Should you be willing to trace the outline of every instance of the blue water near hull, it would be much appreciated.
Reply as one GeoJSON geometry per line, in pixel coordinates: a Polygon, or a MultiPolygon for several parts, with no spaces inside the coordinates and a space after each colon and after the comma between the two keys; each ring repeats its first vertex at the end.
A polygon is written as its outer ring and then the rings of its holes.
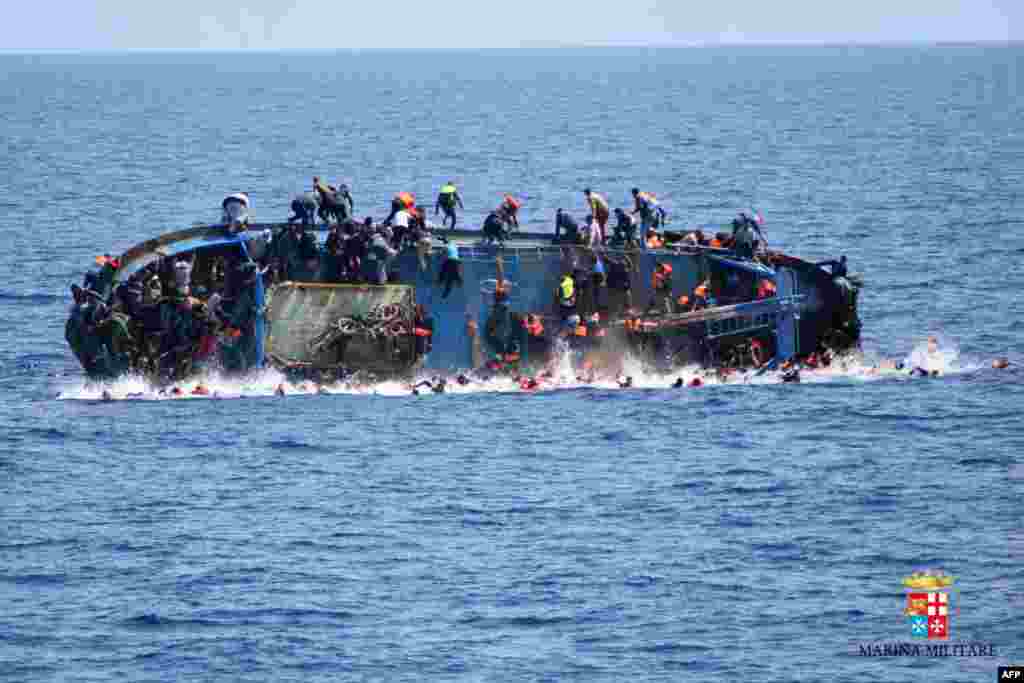
{"type": "Polygon", "coordinates": [[[0,255],[0,440],[0,671],[6,680],[723,680],[740,674],[751,680],[991,680],[995,659],[859,657],[858,643],[910,639],[900,578],[916,568],[943,567],[958,577],[960,609],[953,619],[953,638],[994,644],[1001,662],[1020,662],[1024,630],[1021,608],[1021,354],[1024,152],[1021,47],[904,47],[262,55],[2,56],[0,102],[7,153],[0,158],[5,248],[0,255]],[[928,381],[843,376],[801,385],[713,386],[699,390],[570,388],[532,394],[489,392],[442,396],[306,396],[176,401],[54,400],[82,381],[63,339],[67,287],[101,251],[118,251],[171,228],[216,218],[223,193],[249,189],[259,220],[277,219],[314,172],[352,181],[358,214],[383,215],[388,196],[403,188],[429,198],[447,178],[458,180],[474,223],[508,191],[522,192],[529,229],[544,229],[559,206],[582,213],[581,187],[591,184],[622,206],[633,184],[659,191],[679,222],[711,223],[754,204],[765,213],[773,245],[812,260],[846,254],[868,282],[861,299],[868,355],[903,358],[931,332],[959,350],[962,370],[928,381]],[[993,355],[1009,355],[1015,366],[1002,374],[986,368],[993,355]]]}

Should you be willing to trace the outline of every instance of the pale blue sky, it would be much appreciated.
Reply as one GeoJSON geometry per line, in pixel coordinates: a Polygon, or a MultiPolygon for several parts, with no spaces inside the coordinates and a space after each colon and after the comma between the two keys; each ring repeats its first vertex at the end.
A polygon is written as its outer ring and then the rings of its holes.
{"type": "Polygon", "coordinates": [[[681,0],[594,0],[519,0],[501,3],[484,0],[445,0],[441,2],[349,0],[250,0],[244,3],[209,0],[98,0],[94,2],[53,0],[46,2],[8,2],[0,28],[0,49],[250,48],[511,47],[553,44],[685,44],[761,42],[920,42],[1021,40],[1024,0],[857,0],[848,3],[825,0],[719,0],[692,2],[681,0]]]}

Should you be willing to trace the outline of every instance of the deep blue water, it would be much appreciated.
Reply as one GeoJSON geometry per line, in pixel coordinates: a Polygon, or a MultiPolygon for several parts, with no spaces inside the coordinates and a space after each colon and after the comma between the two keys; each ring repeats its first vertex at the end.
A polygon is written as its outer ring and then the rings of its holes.
{"type": "Polygon", "coordinates": [[[992,643],[1002,663],[1024,659],[1022,492],[1024,180],[1024,48],[964,46],[319,54],[0,55],[0,231],[0,388],[0,680],[731,680],[993,680],[997,659],[859,657],[858,643],[911,640],[900,579],[917,568],[941,567],[958,577],[960,610],[953,620],[953,639],[992,643]],[[902,358],[932,333],[960,354],[958,364],[938,380],[865,379],[856,372],[802,385],[714,386],[699,390],[570,388],[531,395],[493,392],[424,397],[332,395],[173,401],[56,400],[89,395],[62,337],[68,287],[102,251],[118,251],[165,230],[215,218],[223,194],[248,188],[260,220],[283,218],[289,196],[317,173],[350,181],[359,213],[382,214],[392,192],[408,189],[430,199],[443,180],[458,180],[471,217],[478,219],[507,191],[522,193],[530,228],[547,226],[557,206],[582,210],[581,186],[592,185],[623,205],[633,184],[659,192],[681,223],[720,223],[753,204],[764,212],[773,245],[809,259],[846,255],[865,279],[862,314],[868,358],[902,358]],[[997,354],[1014,361],[1007,372],[987,369],[997,354]]]}

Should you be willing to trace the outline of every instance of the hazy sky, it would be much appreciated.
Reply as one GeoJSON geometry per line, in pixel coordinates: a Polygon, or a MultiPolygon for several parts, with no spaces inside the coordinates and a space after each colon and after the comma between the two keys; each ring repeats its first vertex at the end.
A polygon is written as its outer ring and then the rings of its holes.
{"type": "Polygon", "coordinates": [[[57,0],[25,2],[7,2],[0,28],[0,49],[242,48],[509,47],[554,44],[632,44],[777,42],[1002,41],[1023,39],[1024,0],[718,0],[695,2],[680,0],[594,0],[520,0],[504,2],[481,0],[444,0],[436,3],[419,0],[253,0],[243,3],[214,0],[57,0]]]}

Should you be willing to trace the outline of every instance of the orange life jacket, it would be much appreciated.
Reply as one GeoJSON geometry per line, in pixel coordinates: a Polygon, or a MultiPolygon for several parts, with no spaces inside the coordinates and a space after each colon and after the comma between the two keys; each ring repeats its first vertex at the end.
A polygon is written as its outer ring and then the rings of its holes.
{"type": "Polygon", "coordinates": [[[519,201],[510,195],[505,195],[502,206],[507,208],[513,214],[517,212],[521,205],[519,201]]]}
{"type": "Polygon", "coordinates": [[[589,334],[586,326],[582,324],[575,327],[575,335],[579,337],[585,337],[589,334]]]}
{"type": "Polygon", "coordinates": [[[700,284],[694,291],[694,295],[697,297],[706,299],[708,295],[708,286],[705,284],[700,284]]]}
{"type": "Polygon", "coordinates": [[[544,329],[543,325],[539,319],[532,316],[525,321],[524,322],[524,326],[530,336],[538,337],[543,335],[544,329]]]}
{"type": "Polygon", "coordinates": [[[757,290],[757,294],[758,298],[767,298],[776,294],[776,287],[774,283],[769,280],[760,280],[757,290]]]}
{"type": "Polygon", "coordinates": [[[406,192],[401,192],[396,195],[396,198],[403,207],[407,209],[412,208],[415,204],[415,197],[412,193],[406,192]]]}
{"type": "Polygon", "coordinates": [[[420,337],[427,337],[432,336],[432,332],[428,329],[420,327],[414,327],[414,335],[420,337]]]}
{"type": "Polygon", "coordinates": [[[709,247],[714,248],[722,248],[723,246],[722,242],[721,242],[717,237],[712,239],[709,243],[709,247]]]}

